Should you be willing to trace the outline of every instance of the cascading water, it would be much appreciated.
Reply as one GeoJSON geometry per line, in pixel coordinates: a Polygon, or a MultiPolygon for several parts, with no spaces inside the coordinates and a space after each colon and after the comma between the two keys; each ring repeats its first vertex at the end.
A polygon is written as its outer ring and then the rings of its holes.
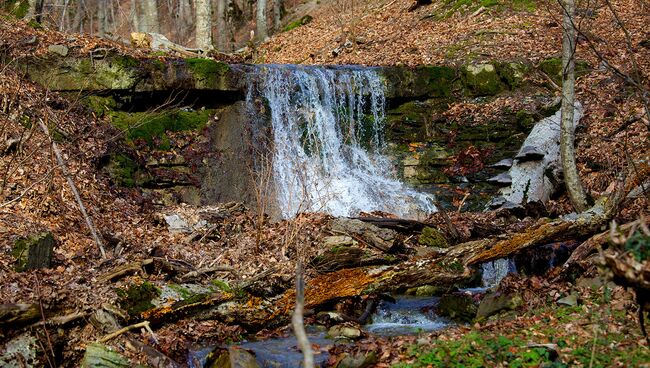
{"type": "Polygon", "coordinates": [[[300,212],[324,212],[337,216],[353,216],[362,211],[385,211],[405,217],[414,217],[436,211],[430,196],[410,189],[395,178],[395,169],[387,157],[381,154],[385,146],[383,134],[385,104],[384,85],[374,69],[353,67],[329,68],[312,66],[262,65],[251,81],[247,101],[252,113],[271,116],[274,151],[272,165],[277,200],[283,217],[288,218],[300,212]]]}
{"type": "Polygon", "coordinates": [[[514,261],[508,258],[502,258],[496,260],[484,263],[481,265],[482,275],[482,286],[485,288],[492,288],[498,285],[501,281],[504,278],[510,273],[516,273],[516,267],[514,261]]]}

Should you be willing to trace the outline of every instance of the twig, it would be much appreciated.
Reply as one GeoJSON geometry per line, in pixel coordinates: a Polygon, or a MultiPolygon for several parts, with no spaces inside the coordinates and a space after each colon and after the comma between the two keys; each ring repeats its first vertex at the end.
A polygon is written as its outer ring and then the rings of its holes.
{"type": "Polygon", "coordinates": [[[179,278],[182,280],[186,280],[197,277],[201,275],[207,275],[211,273],[218,272],[229,272],[237,275],[236,271],[233,267],[227,266],[216,266],[204,268],[189,272],[179,278]]]}
{"type": "Polygon", "coordinates": [[[53,360],[55,356],[53,349],[53,347],[49,333],[45,325],[46,320],[43,306],[42,302],[42,298],[40,284],[38,277],[35,278],[35,283],[38,296],[39,306],[41,317],[42,317],[43,327],[47,340],[49,351],[45,354],[50,367],[56,367],[51,360],[49,355],[50,353],[53,360]]]}
{"type": "Polygon", "coordinates": [[[106,258],[106,253],[102,241],[99,236],[92,220],[87,213],[78,191],[63,159],[61,152],[56,143],[52,138],[46,125],[40,117],[38,120],[39,125],[44,133],[49,139],[57,160],[58,164],[68,183],[72,191],[79,206],[81,212],[91,232],[92,236],[96,243],[100,251],[102,258],[106,258]]]}
{"type": "Polygon", "coordinates": [[[52,326],[61,326],[85,317],[89,314],[85,312],[76,312],[67,315],[61,316],[56,316],[44,321],[40,321],[33,324],[28,327],[36,327],[49,325],[52,326]]]}
{"type": "Polygon", "coordinates": [[[140,328],[144,328],[148,331],[153,335],[149,325],[149,321],[144,321],[139,323],[138,323],[122,328],[107,335],[106,335],[98,340],[96,340],[100,343],[104,343],[113,339],[125,333],[134,329],[140,328]]]}
{"type": "Polygon", "coordinates": [[[292,318],[292,323],[295,335],[298,341],[298,344],[303,354],[304,362],[303,366],[306,368],[314,368],[314,362],[313,353],[304,326],[303,316],[304,306],[304,287],[305,289],[303,273],[302,261],[298,260],[296,267],[296,303],[294,312],[292,318]]]}

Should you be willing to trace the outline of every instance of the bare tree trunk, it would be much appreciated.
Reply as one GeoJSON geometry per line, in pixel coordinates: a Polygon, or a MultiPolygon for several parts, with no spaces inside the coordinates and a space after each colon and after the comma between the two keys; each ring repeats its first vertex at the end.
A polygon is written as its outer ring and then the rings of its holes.
{"type": "Polygon", "coordinates": [[[273,26],[275,32],[279,32],[281,29],[281,23],[283,7],[283,0],[273,0],[273,4],[274,6],[273,10],[274,22],[273,26]]]}
{"type": "Polygon", "coordinates": [[[139,9],[138,0],[132,0],[131,3],[132,28],[132,32],[137,32],[141,31],[141,23],[138,15],[140,11],[139,9]]]}
{"type": "Polygon", "coordinates": [[[257,39],[262,42],[268,37],[266,10],[267,0],[258,0],[257,3],[256,26],[257,39]]]}
{"type": "Polygon", "coordinates": [[[107,20],[108,14],[107,7],[108,5],[106,1],[101,0],[97,2],[97,7],[98,29],[97,29],[99,37],[105,37],[107,30],[107,20]]]}
{"type": "Polygon", "coordinates": [[[208,50],[212,48],[212,28],[211,15],[212,11],[211,0],[195,0],[196,17],[195,18],[195,43],[197,48],[204,50],[208,50]]]}
{"type": "MultiPolygon", "coordinates": [[[[142,13],[139,18],[139,22],[141,29],[138,30],[145,32],[158,33],[160,32],[160,28],[158,12],[158,5],[156,0],[145,0],[141,1],[142,5],[142,13]]],[[[136,3],[139,1],[135,1],[136,3]]]]}
{"type": "Polygon", "coordinates": [[[25,14],[25,19],[29,20],[33,19],[37,21],[37,22],[41,22],[42,13],[43,7],[43,0],[29,0],[28,3],[28,10],[26,16],[25,14]]]}
{"type": "Polygon", "coordinates": [[[562,95],[561,118],[561,140],[560,145],[561,157],[567,191],[574,207],[577,212],[584,212],[588,207],[586,198],[579,175],[576,164],[574,141],[575,139],[574,112],[575,90],[575,57],[574,57],[576,42],[575,31],[573,24],[574,6],[574,0],[564,0],[563,7],[563,49],[562,56],[563,74],[562,95]]]}
{"type": "Polygon", "coordinates": [[[217,48],[221,51],[226,51],[228,39],[227,12],[227,0],[217,0],[217,48]]]}

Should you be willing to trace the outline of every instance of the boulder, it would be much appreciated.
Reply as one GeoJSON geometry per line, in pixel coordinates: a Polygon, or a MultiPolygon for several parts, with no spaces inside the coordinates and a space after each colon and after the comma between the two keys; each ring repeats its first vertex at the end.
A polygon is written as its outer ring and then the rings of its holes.
{"type": "Polygon", "coordinates": [[[52,45],[48,46],[48,52],[54,54],[64,57],[68,55],[69,51],[68,47],[64,45],[58,44],[54,45],[52,45]]]}
{"type": "Polygon", "coordinates": [[[254,355],[247,350],[236,346],[231,346],[225,351],[212,363],[205,366],[211,368],[258,368],[260,367],[254,355]]]}
{"type": "Polygon", "coordinates": [[[12,250],[12,254],[16,260],[15,269],[19,272],[32,269],[45,268],[50,268],[55,242],[53,235],[48,232],[44,232],[38,234],[16,240],[12,250]]]}
{"type": "Polygon", "coordinates": [[[341,359],[340,357],[336,366],[338,368],[364,368],[374,366],[377,362],[378,358],[376,353],[373,351],[371,351],[366,353],[362,352],[350,353],[343,353],[341,359]]]}
{"type": "Polygon", "coordinates": [[[500,77],[494,65],[490,64],[473,64],[463,67],[463,79],[465,85],[472,95],[485,96],[494,95],[502,91],[505,86],[502,82],[500,77]]]}
{"type": "Polygon", "coordinates": [[[125,357],[114,351],[102,344],[97,343],[93,343],[87,346],[81,365],[82,368],[128,368],[133,366],[125,357]]]}
{"type": "Polygon", "coordinates": [[[448,317],[455,321],[462,322],[471,322],[477,315],[478,306],[472,295],[470,294],[458,292],[459,293],[452,293],[443,295],[440,300],[437,309],[439,315],[448,317]]]}
{"type": "Polygon", "coordinates": [[[0,355],[0,366],[8,368],[30,368],[40,366],[45,366],[45,362],[39,362],[37,357],[39,349],[38,344],[38,340],[28,332],[18,336],[7,342],[4,346],[0,355]]]}
{"type": "Polygon", "coordinates": [[[496,292],[486,295],[480,302],[476,316],[479,320],[499,313],[503,311],[513,310],[523,305],[523,299],[517,294],[512,293],[504,294],[496,292]]]}
{"type": "Polygon", "coordinates": [[[327,336],[333,339],[343,339],[356,340],[362,337],[362,332],[359,326],[354,323],[349,322],[345,323],[332,326],[328,331],[327,336]]]}

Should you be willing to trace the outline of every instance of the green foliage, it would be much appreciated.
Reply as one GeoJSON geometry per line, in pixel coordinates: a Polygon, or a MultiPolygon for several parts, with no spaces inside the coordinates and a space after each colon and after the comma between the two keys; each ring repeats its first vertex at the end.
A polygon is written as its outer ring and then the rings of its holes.
{"type": "Polygon", "coordinates": [[[292,30],[301,26],[305,25],[309,23],[313,20],[313,17],[309,15],[306,15],[301,18],[288,24],[283,28],[283,32],[291,31],[292,30]]]}
{"type": "Polygon", "coordinates": [[[629,238],[627,240],[624,245],[624,249],[632,254],[637,261],[640,262],[650,259],[650,236],[645,234],[641,231],[637,231],[629,238]]]}
{"type": "Polygon", "coordinates": [[[126,289],[120,288],[115,290],[118,296],[118,302],[123,309],[126,310],[129,315],[133,317],[137,317],[142,313],[154,307],[154,305],[150,302],[156,297],[160,296],[161,292],[156,286],[146,281],[139,285],[133,284],[126,289]]]}

